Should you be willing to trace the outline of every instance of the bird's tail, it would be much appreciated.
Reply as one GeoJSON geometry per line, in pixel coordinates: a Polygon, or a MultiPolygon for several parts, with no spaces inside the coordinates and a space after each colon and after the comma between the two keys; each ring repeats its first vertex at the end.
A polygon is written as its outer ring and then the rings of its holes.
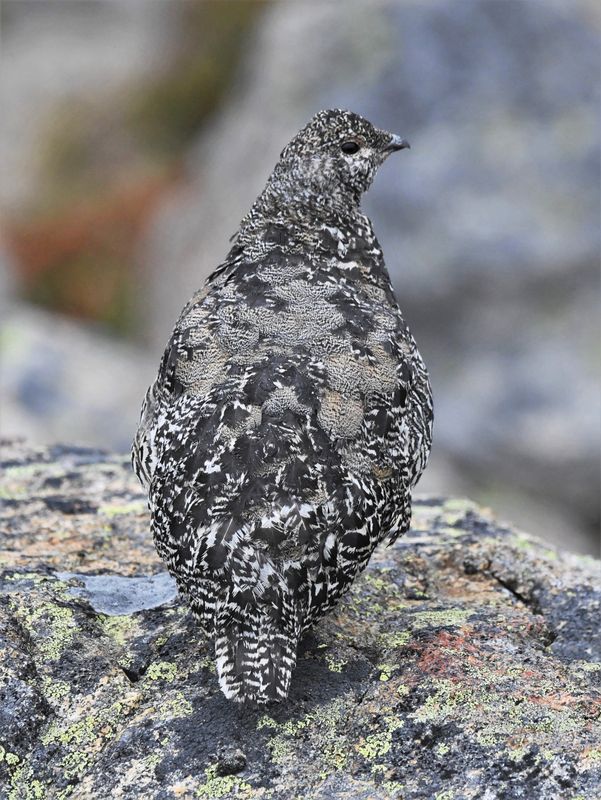
{"type": "Polygon", "coordinates": [[[286,602],[280,608],[264,605],[241,605],[219,601],[215,621],[215,649],[217,670],[220,686],[225,696],[234,701],[264,703],[283,700],[287,697],[291,678],[296,662],[297,645],[300,633],[300,627],[294,603],[286,602]]]}

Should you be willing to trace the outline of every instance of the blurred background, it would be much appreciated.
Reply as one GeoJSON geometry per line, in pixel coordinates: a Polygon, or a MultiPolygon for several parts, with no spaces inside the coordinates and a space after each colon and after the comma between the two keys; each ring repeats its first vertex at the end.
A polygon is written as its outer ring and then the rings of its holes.
{"type": "Polygon", "coordinates": [[[1,7],[0,244],[0,423],[3,436],[24,435],[34,443],[69,442],[128,450],[146,386],[153,380],[162,350],[181,307],[228,251],[228,240],[265,181],[284,144],[319,108],[346,107],[411,140],[412,150],[399,155],[380,172],[365,204],[381,241],[401,306],[430,369],[436,405],[435,446],[420,491],[467,494],[520,526],[574,551],[599,555],[600,426],[600,124],[601,8],[594,0],[344,0],[338,2],[222,0],[3,0],[1,7]]]}

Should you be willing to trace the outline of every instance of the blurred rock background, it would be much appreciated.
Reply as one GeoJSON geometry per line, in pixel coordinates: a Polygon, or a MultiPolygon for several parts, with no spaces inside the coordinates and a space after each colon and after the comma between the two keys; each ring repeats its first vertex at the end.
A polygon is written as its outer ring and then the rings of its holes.
{"type": "Polygon", "coordinates": [[[435,448],[420,490],[470,495],[532,531],[573,550],[599,554],[600,424],[600,172],[599,89],[601,10],[593,0],[421,0],[259,3],[248,0],[4,0],[1,9],[0,201],[3,213],[0,270],[1,433],[26,435],[36,442],[69,441],[126,450],[134,429],[143,392],[152,379],[171,326],[183,303],[227,251],[227,241],[264,182],[284,143],[321,107],[348,107],[409,139],[413,148],[386,164],[365,202],[383,246],[400,302],[430,368],[436,401],[435,448]]]}

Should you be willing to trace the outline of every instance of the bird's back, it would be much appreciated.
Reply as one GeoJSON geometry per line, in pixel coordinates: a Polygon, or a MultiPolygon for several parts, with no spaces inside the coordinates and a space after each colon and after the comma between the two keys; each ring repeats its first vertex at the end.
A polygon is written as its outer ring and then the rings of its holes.
{"type": "Polygon", "coordinates": [[[360,211],[360,198],[389,154],[409,147],[407,140],[381,130],[353,112],[331,109],[320,112],[286,145],[265,187],[240,225],[231,254],[184,309],[162,360],[157,381],[148,391],[133,452],[134,467],[148,488],[155,545],[206,628],[214,636],[218,676],[227,698],[264,702],[287,697],[299,636],[334,604],[368,560],[376,544],[387,536],[391,542],[410,523],[410,491],[424,467],[430,446],[432,403],[426,371],[396,304],[380,250],[369,221],[360,211]]]}
{"type": "Polygon", "coordinates": [[[296,237],[281,226],[268,226],[257,235],[253,247],[237,247],[184,309],[165,353],[157,381],[149,391],[134,449],[134,463],[141,478],[148,483],[155,544],[206,628],[215,637],[218,672],[225,696],[262,701],[286,697],[299,635],[330,608],[366,563],[378,541],[407,529],[410,517],[410,489],[424,467],[430,443],[431,402],[425,369],[397,307],[379,249],[366,219],[354,236],[327,227],[296,237]]]}

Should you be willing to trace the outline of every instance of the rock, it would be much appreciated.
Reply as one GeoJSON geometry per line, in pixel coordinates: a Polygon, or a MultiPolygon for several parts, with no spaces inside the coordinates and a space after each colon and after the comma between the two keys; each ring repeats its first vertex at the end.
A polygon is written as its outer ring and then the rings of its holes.
{"type": "Polygon", "coordinates": [[[431,372],[436,410],[435,463],[444,460],[482,496],[498,497],[509,489],[559,517],[570,508],[574,525],[596,539],[600,525],[598,448],[601,414],[598,387],[599,205],[598,87],[600,14],[589,1],[542,3],[501,0],[370,2],[349,0],[319,4],[273,3],[249,52],[237,91],[201,137],[189,160],[188,182],[179,196],[170,197],[147,244],[149,273],[154,274],[146,316],[158,348],[164,344],[181,306],[226,253],[228,239],[262,187],[284,143],[321,107],[349,107],[411,140],[412,149],[380,172],[365,204],[379,237],[403,308],[431,372]]]}
{"type": "MultiPolygon", "coordinates": [[[[146,4],[137,0],[113,0],[106,2],[61,4],[10,2],[6,4],[3,19],[3,67],[0,85],[4,121],[0,129],[0,155],[3,165],[3,178],[0,190],[0,203],[5,214],[22,208],[47,189],[39,174],[40,164],[48,144],[43,135],[54,118],[70,113],[83,103],[85,108],[79,114],[90,113],[88,102],[96,96],[110,99],[130,83],[150,74],[159,72],[170,49],[173,15],[167,3],[146,4]]],[[[72,117],[72,126],[77,129],[78,113],[72,117]]]]}
{"type": "Polygon", "coordinates": [[[21,800],[37,798],[264,798],[403,798],[407,800],[480,797],[490,799],[595,797],[601,777],[601,633],[599,629],[601,567],[594,559],[564,554],[497,521],[468,500],[421,497],[416,502],[412,531],[390,548],[381,547],[339,607],[303,641],[289,702],[269,707],[243,709],[229,703],[218,690],[210,645],[183,602],[175,601],[150,537],[144,499],[126,458],[84,448],[37,448],[2,443],[0,555],[0,797],[21,800]]]}
{"type": "Polygon", "coordinates": [[[96,612],[111,616],[130,615],[142,610],[158,608],[174,601],[177,595],[177,589],[174,579],[166,572],[153,575],[127,578],[113,575],[87,575],[65,572],[56,574],[59,579],[83,584],[83,588],[70,588],[69,594],[84,598],[96,612]]]}
{"type": "MultiPolygon", "coordinates": [[[[146,388],[155,377],[159,354],[152,356],[142,348],[116,340],[93,326],[23,304],[14,304],[0,322],[0,360],[2,364],[2,382],[0,388],[0,406],[2,410],[2,430],[12,436],[24,436],[41,444],[47,444],[65,437],[83,444],[94,445],[101,443],[108,448],[124,451],[130,446],[146,388]]],[[[46,502],[55,502],[48,496],[46,502]]]]}

